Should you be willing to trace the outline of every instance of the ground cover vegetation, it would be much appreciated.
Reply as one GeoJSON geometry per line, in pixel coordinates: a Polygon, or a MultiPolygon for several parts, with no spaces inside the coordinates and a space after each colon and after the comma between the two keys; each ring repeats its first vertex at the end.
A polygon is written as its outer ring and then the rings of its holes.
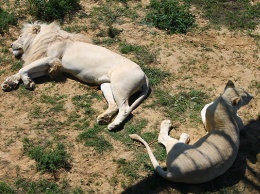
{"type": "Polygon", "coordinates": [[[260,36],[259,31],[260,5],[259,1],[242,0],[238,1],[196,0],[155,0],[147,1],[117,0],[98,1],[86,0],[39,0],[13,1],[5,0],[0,2],[0,80],[18,71],[22,66],[22,61],[13,58],[9,46],[17,37],[23,23],[38,20],[45,22],[58,21],[63,29],[72,33],[81,33],[91,36],[94,43],[108,48],[127,57],[140,65],[150,80],[151,92],[149,96],[130,116],[122,129],[110,132],[104,126],[96,125],[96,116],[108,107],[98,87],[86,85],[66,75],[60,80],[53,80],[47,76],[36,80],[37,86],[34,91],[28,91],[22,85],[15,91],[0,94],[0,130],[2,137],[0,141],[0,193],[71,193],[75,194],[88,193],[245,193],[254,193],[259,191],[259,134],[260,129],[259,92],[259,64],[260,36]],[[160,123],[163,119],[171,119],[174,125],[170,135],[176,138],[183,132],[191,134],[191,144],[205,133],[200,117],[200,110],[222,92],[224,85],[229,78],[246,88],[255,95],[254,101],[248,109],[244,109],[241,114],[247,129],[241,132],[241,147],[236,161],[231,169],[222,176],[208,183],[197,185],[187,185],[170,183],[155,174],[149,158],[143,146],[129,138],[129,134],[136,133],[140,135],[150,144],[158,161],[163,164],[166,157],[164,148],[157,143],[160,123]]]}

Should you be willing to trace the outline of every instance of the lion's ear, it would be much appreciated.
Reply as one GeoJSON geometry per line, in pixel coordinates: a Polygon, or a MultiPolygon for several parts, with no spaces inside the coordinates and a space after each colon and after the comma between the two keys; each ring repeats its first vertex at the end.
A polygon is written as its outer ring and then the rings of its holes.
{"type": "Polygon", "coordinates": [[[234,106],[238,105],[239,101],[240,103],[240,98],[238,97],[236,97],[232,99],[232,105],[234,106]]]}
{"type": "Polygon", "coordinates": [[[40,32],[41,26],[39,25],[35,25],[33,28],[33,32],[34,34],[38,34],[40,32]]]}
{"type": "Polygon", "coordinates": [[[230,80],[229,80],[226,85],[224,91],[229,88],[235,88],[235,87],[234,83],[230,80]]]}

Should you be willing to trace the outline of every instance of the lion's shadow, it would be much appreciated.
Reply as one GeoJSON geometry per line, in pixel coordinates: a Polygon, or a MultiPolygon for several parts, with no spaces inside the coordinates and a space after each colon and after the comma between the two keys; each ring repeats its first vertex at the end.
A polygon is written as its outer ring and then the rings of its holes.
{"type": "Polygon", "coordinates": [[[158,174],[154,173],[139,182],[134,185],[127,188],[121,193],[125,194],[129,194],[136,193],[134,194],[143,193],[147,193],[151,194],[160,193],[172,193],[176,190],[182,193],[196,193],[207,192],[220,191],[226,188],[234,185],[241,181],[248,186],[254,190],[260,190],[260,186],[256,182],[258,181],[253,181],[247,177],[245,175],[246,170],[256,178],[259,176],[259,172],[252,168],[247,164],[247,160],[254,164],[257,162],[257,155],[260,151],[260,143],[259,139],[260,133],[260,116],[255,120],[251,120],[245,127],[241,132],[240,141],[240,147],[239,152],[235,161],[231,168],[227,172],[211,181],[207,183],[199,184],[191,184],[173,183],[162,178],[158,174]]]}

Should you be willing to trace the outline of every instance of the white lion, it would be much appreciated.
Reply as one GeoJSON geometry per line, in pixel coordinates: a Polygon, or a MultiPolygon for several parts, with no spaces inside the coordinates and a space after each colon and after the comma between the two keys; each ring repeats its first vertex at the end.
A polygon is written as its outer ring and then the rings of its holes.
{"type": "Polygon", "coordinates": [[[69,33],[64,31],[54,22],[50,24],[42,24],[37,22],[32,24],[25,24],[22,30],[20,37],[11,45],[13,53],[16,57],[21,56],[24,61],[24,67],[16,74],[7,78],[2,85],[3,91],[9,91],[17,87],[21,80],[27,89],[34,89],[35,85],[32,79],[46,75],[51,69],[58,69],[62,72],[71,74],[80,80],[87,83],[101,85],[101,89],[108,103],[108,108],[105,112],[98,116],[97,121],[100,124],[106,124],[110,122],[114,114],[118,112],[118,114],[112,123],[107,126],[109,130],[117,128],[131,112],[147,95],[149,91],[149,85],[147,76],[137,64],[126,58],[103,47],[91,44],[82,35],[69,33]],[[130,96],[139,91],[141,91],[136,100],[129,106],[129,100],[130,96]]]}
{"type": "Polygon", "coordinates": [[[167,171],[165,171],[160,167],[149,146],[141,137],[135,134],[131,134],[130,137],[135,140],[142,142],[146,147],[152,163],[157,173],[166,179],[175,182],[189,183],[194,184],[207,182],[225,173],[232,165],[237,155],[239,148],[239,125],[237,122],[237,116],[236,112],[239,107],[249,104],[253,96],[240,88],[235,88],[233,82],[229,81],[226,86],[223,94],[210,105],[206,109],[205,123],[209,132],[195,143],[192,145],[185,144],[189,141],[188,134],[184,133],[181,136],[179,140],[170,137],[168,133],[171,127],[171,120],[165,120],[161,123],[161,127],[158,139],[158,141],[166,147],[167,157],[166,166],[167,164],[167,171]]]}

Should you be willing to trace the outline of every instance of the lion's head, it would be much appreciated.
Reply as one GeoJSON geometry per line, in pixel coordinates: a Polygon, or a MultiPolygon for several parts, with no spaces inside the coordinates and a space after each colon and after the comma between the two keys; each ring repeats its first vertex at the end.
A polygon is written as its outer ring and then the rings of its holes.
{"type": "Polygon", "coordinates": [[[80,41],[84,42],[91,43],[90,39],[80,34],[72,34],[65,31],[61,30],[59,25],[55,21],[50,24],[36,22],[31,24],[28,23],[24,25],[21,31],[21,34],[18,39],[11,44],[12,51],[15,57],[21,57],[25,61],[24,66],[29,64],[36,60],[46,56],[47,51],[49,46],[57,42],[70,41],[80,41]]]}
{"type": "Polygon", "coordinates": [[[33,24],[25,24],[21,34],[18,39],[11,44],[11,46],[13,53],[15,57],[21,57],[25,51],[26,52],[28,50],[32,42],[36,36],[40,31],[41,27],[41,25],[37,23],[33,24]]]}

